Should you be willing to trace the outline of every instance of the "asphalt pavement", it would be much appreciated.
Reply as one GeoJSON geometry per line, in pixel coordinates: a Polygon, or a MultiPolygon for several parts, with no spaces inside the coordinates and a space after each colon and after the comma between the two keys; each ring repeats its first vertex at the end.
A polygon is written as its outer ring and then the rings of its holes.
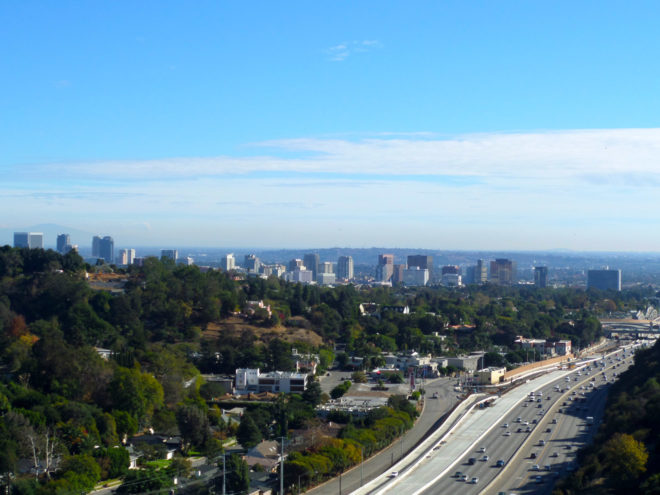
{"type": "Polygon", "coordinates": [[[358,465],[340,477],[335,478],[305,493],[316,495],[326,495],[347,494],[359,488],[362,483],[366,483],[384,472],[401,459],[432,431],[437,425],[442,417],[453,408],[458,401],[456,394],[453,390],[455,379],[449,378],[440,378],[432,380],[427,380],[424,386],[426,393],[424,409],[413,428],[404,434],[404,436],[382,451],[365,461],[362,466],[358,465]],[[439,394],[437,399],[432,398],[435,391],[439,394]]]}

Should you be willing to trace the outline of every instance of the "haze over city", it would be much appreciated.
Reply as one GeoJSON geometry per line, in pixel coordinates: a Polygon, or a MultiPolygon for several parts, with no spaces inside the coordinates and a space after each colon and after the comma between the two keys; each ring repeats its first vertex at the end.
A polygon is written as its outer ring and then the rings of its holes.
{"type": "Polygon", "coordinates": [[[301,2],[91,3],[29,2],[0,4],[4,25],[0,38],[3,78],[0,82],[0,203],[4,243],[11,243],[9,232],[52,223],[83,232],[110,234],[122,245],[239,246],[294,248],[395,246],[433,249],[659,251],[660,237],[656,212],[660,149],[658,79],[660,70],[653,58],[660,44],[656,25],[660,7],[656,2],[557,2],[313,3],[301,2]]]}

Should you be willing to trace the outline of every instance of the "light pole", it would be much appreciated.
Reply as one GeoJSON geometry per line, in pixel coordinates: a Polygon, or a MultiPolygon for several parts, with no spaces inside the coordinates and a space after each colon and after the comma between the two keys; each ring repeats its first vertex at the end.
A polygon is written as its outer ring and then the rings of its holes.
{"type": "Polygon", "coordinates": [[[363,483],[363,459],[364,461],[363,454],[363,446],[360,446],[361,457],[361,461],[360,474],[361,478],[360,487],[362,487],[363,483]]]}

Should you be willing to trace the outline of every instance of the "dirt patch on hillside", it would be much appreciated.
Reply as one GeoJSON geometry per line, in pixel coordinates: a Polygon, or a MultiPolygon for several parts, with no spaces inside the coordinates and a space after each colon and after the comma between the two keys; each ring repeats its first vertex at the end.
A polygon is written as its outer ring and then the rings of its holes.
{"type": "Polygon", "coordinates": [[[233,337],[238,336],[247,331],[251,331],[257,338],[263,342],[267,342],[274,338],[279,338],[284,341],[291,342],[299,341],[307,343],[313,346],[319,346],[323,344],[322,338],[317,334],[310,330],[302,328],[281,326],[269,328],[255,326],[238,317],[233,317],[219,322],[209,324],[203,334],[203,339],[216,340],[223,337],[233,337]]]}

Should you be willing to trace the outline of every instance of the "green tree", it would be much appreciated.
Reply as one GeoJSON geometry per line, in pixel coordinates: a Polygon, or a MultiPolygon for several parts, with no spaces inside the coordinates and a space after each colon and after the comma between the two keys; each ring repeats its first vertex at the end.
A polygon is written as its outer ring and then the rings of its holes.
{"type": "Polygon", "coordinates": [[[321,387],[319,382],[315,381],[309,383],[306,389],[303,393],[302,398],[314,407],[315,407],[321,403],[321,398],[322,392],[321,387]]]}
{"type": "Polygon", "coordinates": [[[245,448],[250,448],[258,444],[262,440],[262,436],[261,432],[250,415],[244,415],[238,428],[236,436],[238,442],[245,448]]]}
{"type": "Polygon", "coordinates": [[[187,452],[190,447],[200,448],[206,443],[211,434],[207,413],[195,405],[183,405],[177,412],[177,423],[184,441],[184,452],[187,452]]]}
{"type": "Polygon", "coordinates": [[[249,471],[247,463],[237,454],[231,454],[226,461],[227,472],[226,477],[227,490],[229,493],[244,494],[248,492],[249,488],[249,471]]]}
{"type": "Polygon", "coordinates": [[[645,446],[642,442],[635,440],[630,434],[617,433],[603,445],[604,465],[610,470],[612,477],[622,483],[638,478],[643,473],[646,471],[646,465],[649,455],[645,446]]]}

